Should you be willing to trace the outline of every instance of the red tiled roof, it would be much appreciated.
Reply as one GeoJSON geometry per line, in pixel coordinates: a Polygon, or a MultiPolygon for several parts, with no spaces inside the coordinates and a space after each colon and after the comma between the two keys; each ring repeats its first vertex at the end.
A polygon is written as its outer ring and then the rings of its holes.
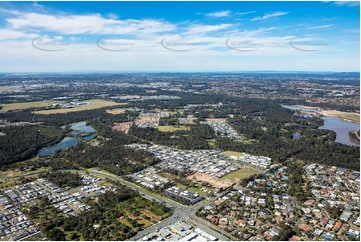
{"type": "Polygon", "coordinates": [[[308,231],[312,230],[312,227],[308,225],[304,224],[302,224],[302,226],[301,224],[299,228],[304,231],[308,231]]]}
{"type": "Polygon", "coordinates": [[[288,240],[291,241],[300,241],[300,240],[294,237],[292,237],[288,240]]]}
{"type": "Polygon", "coordinates": [[[327,218],[323,218],[321,221],[322,223],[327,224],[328,223],[328,219],[327,218]]]}
{"type": "Polygon", "coordinates": [[[342,223],[337,221],[335,224],[335,227],[340,228],[342,225],[342,223]]]}

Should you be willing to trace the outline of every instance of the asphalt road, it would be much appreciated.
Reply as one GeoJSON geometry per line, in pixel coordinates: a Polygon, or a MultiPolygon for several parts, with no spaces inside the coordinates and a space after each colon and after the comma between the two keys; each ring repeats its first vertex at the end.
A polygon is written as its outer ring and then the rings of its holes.
{"type": "MultiPolygon", "coordinates": [[[[153,193],[133,183],[123,179],[116,175],[96,169],[91,169],[86,171],[88,171],[89,175],[92,175],[117,181],[122,184],[135,190],[139,192],[139,194],[149,199],[154,200],[168,206],[173,209],[173,214],[169,217],[139,232],[133,237],[128,240],[133,241],[138,240],[145,236],[157,231],[162,228],[175,223],[179,221],[191,221],[194,225],[198,227],[202,230],[219,239],[224,241],[233,240],[238,240],[229,234],[225,235],[224,231],[215,225],[210,223],[202,218],[196,216],[196,212],[202,207],[212,204],[215,200],[224,195],[224,193],[219,194],[215,197],[206,199],[192,206],[188,206],[181,204],[163,196],[153,193]]],[[[74,172],[85,173],[85,171],[72,171],[74,172]]]]}

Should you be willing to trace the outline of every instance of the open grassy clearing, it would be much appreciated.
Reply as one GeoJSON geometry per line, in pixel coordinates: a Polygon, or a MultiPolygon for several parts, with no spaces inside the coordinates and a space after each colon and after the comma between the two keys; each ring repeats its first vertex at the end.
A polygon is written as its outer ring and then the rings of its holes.
{"type": "Polygon", "coordinates": [[[34,108],[39,108],[50,107],[54,104],[59,103],[59,101],[43,100],[45,101],[27,102],[18,103],[4,104],[0,104],[1,107],[2,105],[2,110],[1,108],[0,113],[4,113],[10,111],[22,110],[34,108]]]}
{"type": "Polygon", "coordinates": [[[222,154],[220,155],[230,156],[234,156],[239,157],[243,156],[243,153],[239,152],[231,151],[225,151],[219,154],[222,154]]]}
{"type": "Polygon", "coordinates": [[[239,181],[252,175],[260,173],[260,171],[256,169],[249,167],[245,166],[241,166],[239,170],[232,172],[221,178],[221,179],[225,179],[230,180],[233,182],[239,182],[239,181]]]}
{"type": "Polygon", "coordinates": [[[14,178],[23,176],[27,176],[38,173],[42,172],[46,172],[47,170],[48,169],[43,167],[33,171],[21,171],[17,169],[13,169],[2,171],[0,171],[0,180],[3,179],[14,178]]]}
{"type": "Polygon", "coordinates": [[[356,122],[360,122],[360,115],[359,113],[351,112],[342,112],[334,110],[322,110],[321,113],[322,114],[326,116],[335,116],[348,120],[356,122]]]}
{"type": "Polygon", "coordinates": [[[158,130],[161,132],[169,132],[184,131],[189,131],[190,129],[190,127],[186,126],[178,126],[180,127],[172,126],[158,126],[158,130]]]}
{"type": "MultiPolygon", "coordinates": [[[[179,188],[187,191],[196,192],[200,195],[205,197],[209,197],[209,195],[208,195],[201,189],[203,186],[201,184],[197,184],[193,183],[189,186],[186,186],[182,184],[178,183],[176,186],[179,188]]],[[[206,187],[205,188],[208,190],[213,192],[216,189],[212,188],[206,187]]]]}
{"type": "Polygon", "coordinates": [[[58,114],[63,113],[76,112],[80,111],[97,109],[101,108],[106,107],[121,105],[125,105],[128,103],[118,103],[111,101],[104,100],[98,99],[95,99],[91,100],[86,100],[86,102],[90,102],[90,104],[89,105],[85,105],[79,106],[72,108],[63,108],[46,110],[36,111],[33,113],[38,114],[58,114]]]}
{"type": "Polygon", "coordinates": [[[107,113],[115,115],[117,114],[121,114],[125,113],[126,109],[122,108],[114,108],[116,109],[112,109],[106,110],[107,113]]]}

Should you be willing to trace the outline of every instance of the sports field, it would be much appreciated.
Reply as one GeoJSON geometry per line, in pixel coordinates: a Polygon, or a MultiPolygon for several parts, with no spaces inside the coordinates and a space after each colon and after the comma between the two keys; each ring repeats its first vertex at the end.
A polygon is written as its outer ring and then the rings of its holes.
{"type": "Polygon", "coordinates": [[[118,103],[111,101],[104,100],[98,99],[94,99],[92,100],[88,100],[84,101],[87,102],[91,103],[89,105],[85,105],[79,106],[72,108],[62,108],[46,110],[36,111],[33,113],[38,114],[58,114],[65,113],[76,112],[80,111],[97,109],[105,107],[115,106],[120,105],[124,105],[128,103],[118,103]]]}
{"type": "Polygon", "coordinates": [[[186,126],[181,126],[177,127],[173,126],[158,126],[158,130],[161,132],[169,132],[184,131],[189,131],[190,129],[190,127],[186,126]]]}
{"type": "Polygon", "coordinates": [[[27,102],[18,103],[4,104],[0,104],[1,107],[2,105],[2,110],[1,108],[0,113],[4,113],[9,111],[22,110],[33,108],[51,107],[54,104],[59,103],[59,101],[43,100],[45,101],[27,102]]]}
{"type": "Polygon", "coordinates": [[[260,171],[251,167],[243,166],[241,166],[239,170],[232,172],[221,178],[222,179],[229,180],[233,182],[238,183],[240,180],[248,177],[255,174],[260,173],[260,171]]]}

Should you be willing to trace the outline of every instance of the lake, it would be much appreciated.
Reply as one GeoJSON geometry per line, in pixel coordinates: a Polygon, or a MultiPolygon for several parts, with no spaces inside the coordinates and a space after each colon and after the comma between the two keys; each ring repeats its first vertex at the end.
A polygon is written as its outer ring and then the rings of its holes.
{"type": "Polygon", "coordinates": [[[70,129],[74,130],[75,131],[79,131],[85,133],[91,132],[95,132],[94,128],[93,128],[89,125],[85,124],[87,123],[83,121],[84,122],[81,122],[70,124],[70,129]]]}
{"type": "MultiPolygon", "coordinates": [[[[321,117],[324,121],[324,125],[320,126],[319,129],[331,130],[335,132],[336,134],[336,138],[335,142],[336,142],[351,146],[359,146],[359,145],[352,142],[349,136],[349,132],[352,131],[361,129],[360,128],[360,124],[354,122],[346,121],[338,117],[330,116],[323,116],[325,117],[321,117]]],[[[299,110],[313,112],[320,113],[320,111],[316,109],[294,106],[282,105],[282,107],[287,108],[293,110],[299,110]]]]}
{"type": "Polygon", "coordinates": [[[38,151],[37,155],[41,157],[53,155],[59,150],[64,150],[70,147],[72,147],[79,143],[81,139],[86,142],[91,140],[95,138],[97,136],[95,132],[94,128],[89,125],[86,124],[86,122],[81,122],[77,123],[74,123],[69,126],[72,130],[69,134],[73,135],[73,137],[67,137],[63,138],[60,142],[52,146],[43,148],[38,151]],[[82,133],[92,133],[84,137],[82,137],[76,136],[82,133]]]}

